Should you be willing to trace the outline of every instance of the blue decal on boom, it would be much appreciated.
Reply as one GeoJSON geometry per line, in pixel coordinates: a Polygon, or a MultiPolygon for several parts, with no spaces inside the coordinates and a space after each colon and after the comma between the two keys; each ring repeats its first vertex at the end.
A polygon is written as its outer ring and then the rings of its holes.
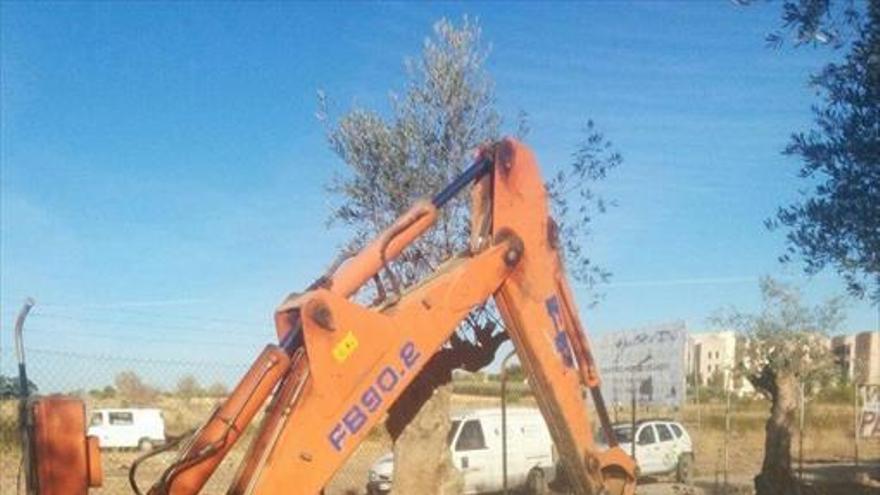
{"type": "Polygon", "coordinates": [[[553,322],[555,333],[553,340],[556,351],[559,355],[564,365],[570,368],[574,368],[574,360],[572,351],[568,336],[565,330],[560,312],[559,303],[556,294],[547,299],[545,303],[547,311],[553,322]]]}
{"type": "Polygon", "coordinates": [[[346,439],[359,433],[374,413],[378,412],[385,402],[385,398],[397,389],[402,377],[406,371],[414,367],[421,356],[421,354],[412,342],[406,341],[398,352],[400,371],[397,371],[397,366],[385,366],[372,381],[368,387],[359,395],[360,399],[357,403],[348,408],[343,416],[334,426],[326,437],[335,451],[342,452],[346,439]]]}

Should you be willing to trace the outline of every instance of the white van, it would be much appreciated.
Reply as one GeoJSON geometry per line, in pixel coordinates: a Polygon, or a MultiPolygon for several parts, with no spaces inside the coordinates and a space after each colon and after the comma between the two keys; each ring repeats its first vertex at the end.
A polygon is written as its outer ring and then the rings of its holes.
{"type": "Polygon", "coordinates": [[[165,425],[161,410],[154,408],[121,408],[119,409],[98,409],[93,411],[90,416],[88,435],[98,436],[100,448],[138,448],[145,451],[165,442],[165,425]]]}
{"type": "MultiPolygon", "coordinates": [[[[502,441],[501,428],[502,420],[500,408],[466,410],[452,415],[450,433],[448,438],[454,464],[463,474],[464,486],[463,495],[476,494],[503,490],[502,441]]],[[[539,410],[534,408],[508,408],[507,413],[507,476],[509,489],[524,488],[528,494],[542,495],[548,492],[548,483],[555,475],[556,456],[552,440],[545,422],[539,410]]],[[[375,495],[386,493],[391,489],[393,469],[393,454],[387,453],[370,468],[367,489],[368,494],[375,495]]]]}

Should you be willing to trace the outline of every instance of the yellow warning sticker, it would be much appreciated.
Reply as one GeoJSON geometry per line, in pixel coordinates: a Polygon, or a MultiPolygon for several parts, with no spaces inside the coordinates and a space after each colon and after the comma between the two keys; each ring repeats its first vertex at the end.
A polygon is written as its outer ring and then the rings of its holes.
{"type": "Polygon", "coordinates": [[[333,348],[332,353],[337,362],[341,363],[347,360],[350,356],[358,347],[359,343],[353,332],[349,331],[333,348]]]}

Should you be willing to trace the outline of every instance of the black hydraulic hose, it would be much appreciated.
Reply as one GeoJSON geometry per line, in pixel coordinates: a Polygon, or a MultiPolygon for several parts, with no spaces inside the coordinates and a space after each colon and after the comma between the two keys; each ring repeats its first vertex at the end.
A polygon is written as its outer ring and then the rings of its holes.
{"type": "Polygon", "coordinates": [[[493,162],[491,158],[484,156],[467,168],[442,190],[433,196],[432,201],[435,207],[439,208],[445,205],[463,189],[472,182],[481,178],[492,169],[493,162]]]}
{"type": "Polygon", "coordinates": [[[140,456],[134,461],[129,469],[128,475],[130,486],[136,495],[143,495],[137,484],[136,477],[137,470],[141,463],[153,457],[176,447],[183,441],[191,437],[198,429],[193,429],[175,438],[161,447],[152,450],[140,456]]]}
{"type": "MultiPolygon", "coordinates": [[[[493,165],[492,157],[482,156],[461,173],[450,183],[432,197],[432,203],[436,208],[441,208],[459,193],[463,189],[486,174],[491,172],[493,165]]],[[[301,322],[293,324],[293,329],[281,338],[280,346],[286,350],[289,355],[293,355],[295,351],[304,345],[301,322]]],[[[312,290],[323,285],[333,272],[350,254],[346,254],[335,261],[327,275],[320,278],[306,290],[312,290]]],[[[386,241],[381,250],[383,265],[388,269],[385,253],[388,243],[395,237],[396,233],[392,233],[386,241]]],[[[388,270],[396,287],[398,295],[400,291],[398,279],[392,271],[388,270]]],[[[421,217],[417,217],[399,230],[404,229],[421,217]]]]}

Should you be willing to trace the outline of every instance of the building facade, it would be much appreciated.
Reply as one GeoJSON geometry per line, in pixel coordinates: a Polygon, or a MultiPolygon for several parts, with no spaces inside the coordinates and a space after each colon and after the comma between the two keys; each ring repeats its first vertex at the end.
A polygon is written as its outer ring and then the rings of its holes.
{"type": "Polygon", "coordinates": [[[831,348],[837,362],[847,380],[861,384],[880,384],[880,331],[871,332],[867,331],[855,334],[835,336],[831,340],[831,348]]]}
{"type": "Polygon", "coordinates": [[[692,382],[698,383],[703,386],[714,386],[726,390],[730,390],[738,395],[746,395],[755,391],[748,381],[734,373],[737,364],[742,357],[741,347],[743,340],[733,331],[720,331],[707,333],[697,333],[689,335],[687,369],[692,382]]]}

